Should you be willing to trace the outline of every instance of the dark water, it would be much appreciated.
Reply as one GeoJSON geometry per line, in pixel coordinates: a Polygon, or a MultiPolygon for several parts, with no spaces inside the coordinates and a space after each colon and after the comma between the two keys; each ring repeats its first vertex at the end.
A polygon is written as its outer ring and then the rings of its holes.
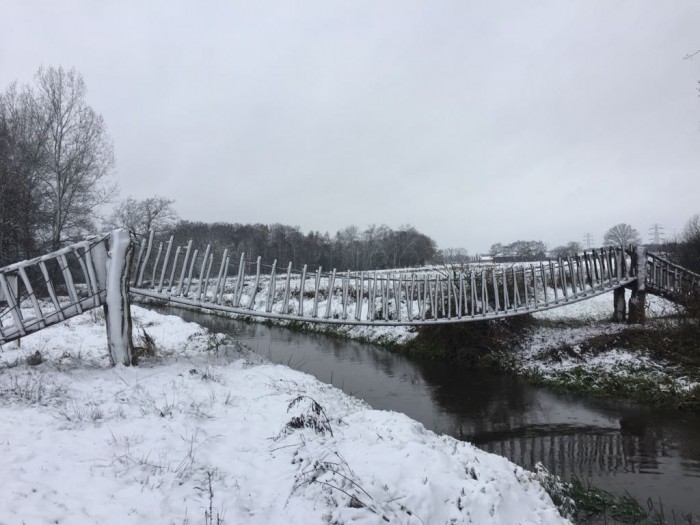
{"type": "Polygon", "coordinates": [[[671,512],[700,514],[700,417],[629,403],[557,393],[548,389],[530,386],[516,378],[438,362],[409,359],[375,346],[314,334],[302,334],[258,324],[248,324],[182,310],[164,309],[165,313],[171,313],[219,332],[232,334],[248,347],[278,363],[288,364],[367,402],[375,408],[402,412],[433,430],[472,442],[484,450],[502,455],[527,468],[540,461],[551,471],[568,480],[571,473],[588,478],[592,484],[617,493],[629,492],[644,505],[651,496],[658,508],[659,497],[668,518],[671,512]]]}

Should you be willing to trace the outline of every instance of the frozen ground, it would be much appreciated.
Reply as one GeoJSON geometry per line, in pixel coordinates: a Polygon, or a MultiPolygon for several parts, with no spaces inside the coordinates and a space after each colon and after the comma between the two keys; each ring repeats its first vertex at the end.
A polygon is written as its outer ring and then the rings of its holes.
{"type": "Polygon", "coordinates": [[[534,524],[565,523],[534,476],[502,457],[482,452],[472,445],[432,433],[400,413],[378,411],[305,374],[272,364],[191,323],[133,306],[139,334],[144,328],[155,341],[156,356],[143,360],[141,367],[108,367],[104,322],[100,314],[88,313],[24,338],[19,349],[12,343],[2,348],[0,375],[0,523],[131,524],[217,523],[217,518],[232,524],[392,523],[421,524],[469,523],[534,524]],[[44,362],[32,367],[25,362],[38,351],[44,362]]]}

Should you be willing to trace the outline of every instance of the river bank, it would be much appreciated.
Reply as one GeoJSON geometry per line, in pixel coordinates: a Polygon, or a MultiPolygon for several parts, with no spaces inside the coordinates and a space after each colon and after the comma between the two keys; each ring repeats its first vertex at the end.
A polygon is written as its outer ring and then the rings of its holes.
{"type": "Polygon", "coordinates": [[[502,458],[450,437],[437,435],[402,414],[377,410],[308,375],[269,362],[226,337],[174,316],[167,316],[133,306],[135,333],[141,347],[140,367],[109,367],[103,317],[95,310],[25,338],[18,349],[14,344],[3,347],[0,377],[0,464],[5,476],[0,522],[61,523],[217,523],[217,519],[232,523],[430,523],[565,523],[534,474],[502,458]]]}
{"type": "MultiPolygon", "coordinates": [[[[659,405],[674,406],[686,411],[700,411],[700,368],[697,360],[688,360],[674,351],[674,336],[679,327],[678,307],[665,299],[651,295],[647,295],[647,323],[644,327],[610,323],[613,299],[611,292],[587,300],[545,311],[498,321],[477,322],[421,328],[401,326],[349,326],[266,320],[262,322],[302,332],[314,332],[379,345],[400,353],[416,357],[467,362],[475,366],[493,368],[523,377],[534,384],[548,386],[568,391],[615,397],[659,405]]],[[[261,322],[258,318],[250,317],[243,320],[261,322]]],[[[332,308],[340,308],[339,304],[332,304],[332,308]]]]}

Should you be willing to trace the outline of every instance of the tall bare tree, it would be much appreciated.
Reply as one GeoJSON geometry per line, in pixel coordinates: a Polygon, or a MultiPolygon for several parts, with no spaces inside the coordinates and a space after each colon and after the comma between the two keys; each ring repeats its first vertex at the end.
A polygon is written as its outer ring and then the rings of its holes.
{"type": "Polygon", "coordinates": [[[35,89],[33,93],[33,105],[39,128],[44,134],[43,147],[43,165],[38,175],[40,198],[50,222],[44,235],[46,243],[52,249],[58,249],[63,242],[84,234],[93,224],[96,208],[110,199],[115,189],[105,183],[114,163],[113,148],[102,117],[89,106],[85,99],[87,90],[82,76],[75,69],[49,68],[39,68],[35,78],[35,89]]]}
{"type": "Polygon", "coordinates": [[[620,223],[612,227],[605,233],[603,242],[607,246],[616,246],[624,248],[632,244],[636,245],[641,243],[641,237],[636,229],[629,225],[624,223],[620,223]]]}
{"type": "Polygon", "coordinates": [[[132,230],[138,235],[146,235],[151,229],[161,234],[169,232],[176,224],[178,216],[173,207],[174,201],[160,196],[155,196],[140,200],[129,197],[117,205],[108,221],[110,226],[127,228],[132,230]]]}

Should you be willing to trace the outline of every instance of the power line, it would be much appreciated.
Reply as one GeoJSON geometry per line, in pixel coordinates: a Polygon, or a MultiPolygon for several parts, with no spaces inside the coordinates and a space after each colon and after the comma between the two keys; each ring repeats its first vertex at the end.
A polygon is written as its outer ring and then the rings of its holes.
{"type": "Polygon", "coordinates": [[[591,247],[593,243],[593,238],[592,234],[588,233],[586,233],[583,238],[583,242],[586,249],[591,249],[591,247]]]}

